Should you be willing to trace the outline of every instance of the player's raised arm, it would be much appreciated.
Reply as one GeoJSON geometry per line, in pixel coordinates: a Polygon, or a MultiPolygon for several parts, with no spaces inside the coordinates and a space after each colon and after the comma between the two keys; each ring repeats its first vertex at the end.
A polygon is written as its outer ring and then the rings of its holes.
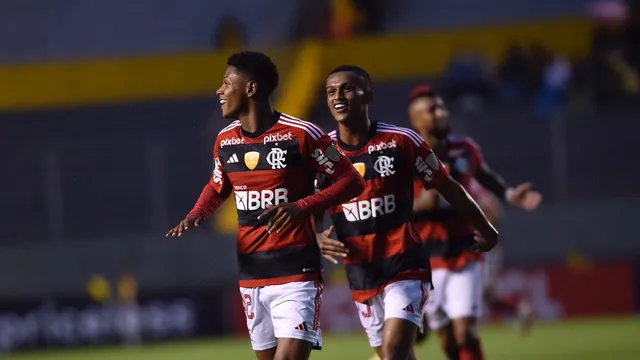
{"type": "Polygon", "coordinates": [[[298,200],[298,204],[303,211],[312,214],[325,211],[328,207],[342,204],[360,195],[365,187],[364,179],[354,167],[349,159],[344,156],[335,146],[332,139],[328,135],[324,134],[316,140],[311,138],[307,146],[310,156],[314,160],[310,162],[318,173],[333,181],[333,184],[308,197],[298,200]]]}
{"type": "Polygon", "coordinates": [[[352,165],[349,159],[338,151],[331,138],[313,124],[314,136],[307,133],[307,137],[301,143],[302,151],[309,157],[308,162],[313,166],[312,170],[330,178],[334,183],[327,188],[321,191],[292,203],[283,203],[269,208],[257,218],[270,217],[267,227],[268,232],[278,232],[285,228],[291,221],[297,220],[305,216],[312,216],[327,209],[331,206],[336,206],[346,202],[358,196],[363,190],[365,185],[362,177],[352,165]]]}
{"type": "Polygon", "coordinates": [[[212,175],[209,181],[204,187],[196,203],[193,208],[187,215],[185,219],[180,222],[177,226],[169,230],[166,236],[182,236],[183,233],[194,227],[197,227],[216,210],[217,210],[231,193],[231,185],[218,156],[217,143],[214,149],[214,166],[212,175]]]}
{"type": "Polygon", "coordinates": [[[485,161],[480,147],[471,139],[467,139],[471,149],[473,160],[476,164],[477,170],[475,177],[478,182],[486,189],[490,191],[500,199],[506,202],[530,211],[535,209],[542,200],[542,196],[539,192],[532,190],[532,184],[528,182],[523,183],[515,187],[510,187],[502,177],[491,169],[485,161]]]}
{"type": "Polygon", "coordinates": [[[449,176],[448,172],[429,146],[423,140],[418,137],[415,141],[416,146],[414,147],[413,156],[415,172],[421,178],[426,189],[435,188],[452,206],[464,216],[469,219],[476,229],[480,232],[481,236],[476,238],[478,242],[476,248],[481,251],[488,251],[497,244],[498,234],[496,230],[486,218],[477,204],[467,192],[459,183],[449,176]]]}

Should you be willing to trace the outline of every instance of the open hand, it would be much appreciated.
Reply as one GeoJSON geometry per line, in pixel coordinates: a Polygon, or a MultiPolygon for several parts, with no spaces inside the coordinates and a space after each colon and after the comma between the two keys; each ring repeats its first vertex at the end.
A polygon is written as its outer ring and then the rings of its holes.
{"type": "Polygon", "coordinates": [[[346,248],[345,248],[343,243],[337,240],[330,238],[334,231],[334,225],[329,228],[321,233],[316,233],[316,239],[320,249],[323,257],[333,263],[335,264],[339,263],[335,257],[339,257],[343,258],[347,256],[350,251],[346,248]]]}
{"type": "Polygon", "coordinates": [[[532,183],[526,182],[517,186],[513,191],[507,200],[510,203],[518,206],[526,210],[531,211],[536,209],[542,200],[542,195],[538,192],[532,189],[532,183]]]}
{"type": "Polygon", "coordinates": [[[264,218],[271,216],[267,225],[267,231],[270,233],[283,231],[282,230],[287,226],[291,224],[292,222],[297,221],[301,218],[303,214],[300,207],[294,202],[292,203],[284,203],[277,205],[268,205],[267,210],[258,216],[258,220],[264,218]]]}
{"type": "Polygon", "coordinates": [[[183,233],[194,227],[198,227],[202,221],[200,217],[196,216],[188,216],[183,220],[175,227],[169,230],[165,236],[167,237],[172,236],[176,236],[181,237],[183,233]]]}

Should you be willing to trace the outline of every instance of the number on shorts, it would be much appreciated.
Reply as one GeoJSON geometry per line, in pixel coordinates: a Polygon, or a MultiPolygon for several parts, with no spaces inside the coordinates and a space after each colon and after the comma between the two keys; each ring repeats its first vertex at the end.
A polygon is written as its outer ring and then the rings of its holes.
{"type": "Polygon", "coordinates": [[[366,308],[366,310],[365,311],[361,311],[362,316],[366,318],[368,318],[372,316],[371,306],[369,304],[365,304],[366,308]]]}
{"type": "Polygon", "coordinates": [[[246,315],[247,319],[251,320],[255,318],[255,314],[254,312],[250,310],[250,308],[252,304],[252,298],[250,294],[244,294],[243,299],[244,310],[246,315]]]}

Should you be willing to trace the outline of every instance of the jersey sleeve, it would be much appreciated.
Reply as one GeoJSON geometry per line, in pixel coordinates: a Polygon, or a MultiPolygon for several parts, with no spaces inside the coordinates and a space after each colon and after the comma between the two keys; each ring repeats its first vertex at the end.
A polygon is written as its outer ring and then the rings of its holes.
{"type": "Polygon", "coordinates": [[[449,173],[430,147],[418,134],[412,131],[405,143],[409,150],[410,157],[409,161],[411,162],[414,175],[420,179],[426,189],[436,188],[442,181],[449,177],[449,173]]]}
{"type": "Polygon", "coordinates": [[[203,219],[205,219],[218,209],[226,199],[230,196],[232,187],[218,154],[218,145],[217,141],[213,151],[214,157],[212,176],[203,189],[200,196],[193,209],[189,212],[188,216],[197,216],[203,219]]]}
{"type": "Polygon", "coordinates": [[[309,212],[313,213],[326,210],[329,206],[336,206],[348,201],[358,196],[364,188],[364,181],[362,177],[353,166],[348,158],[338,150],[333,141],[326,133],[322,132],[321,136],[314,136],[310,134],[304,140],[302,146],[303,153],[307,155],[306,159],[313,171],[317,172],[316,179],[316,186],[319,191],[313,195],[299,200],[298,203],[303,210],[309,212]]]}

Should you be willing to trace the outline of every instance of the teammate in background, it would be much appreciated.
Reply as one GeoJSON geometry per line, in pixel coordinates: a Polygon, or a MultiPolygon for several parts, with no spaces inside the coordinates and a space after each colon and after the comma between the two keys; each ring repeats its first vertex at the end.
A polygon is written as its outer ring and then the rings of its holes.
{"type": "MultiPolygon", "coordinates": [[[[452,179],[431,149],[417,133],[408,129],[369,120],[368,107],[373,98],[371,78],[365,70],[355,66],[340,66],[331,73],[326,82],[327,103],[339,129],[328,133],[365,179],[366,187],[362,194],[329,209],[333,224],[332,228],[318,235],[318,242],[325,258],[337,264],[336,256],[344,258],[348,280],[361,322],[376,353],[384,360],[399,360],[414,359],[413,347],[416,335],[421,328],[423,311],[431,288],[431,272],[428,259],[420,250],[420,241],[411,223],[413,203],[413,175],[420,177],[423,188],[434,188],[444,195],[464,217],[472,222],[479,231],[476,246],[478,251],[489,251],[497,242],[497,233],[473,200],[459,183],[452,179]],[[334,227],[339,241],[329,238],[334,227]]],[[[319,189],[330,187],[333,181],[321,173],[316,184],[319,189]]]]}
{"type": "MultiPolygon", "coordinates": [[[[476,329],[476,321],[481,307],[482,295],[481,265],[482,255],[470,251],[474,238],[473,226],[451,209],[450,202],[433,190],[422,191],[420,179],[415,179],[414,223],[422,239],[431,253],[431,265],[433,269],[433,284],[437,290],[428,305],[426,313],[429,327],[438,332],[442,347],[449,358],[463,360],[482,359],[483,355],[476,329]]],[[[487,166],[478,145],[471,139],[451,136],[447,111],[441,98],[429,86],[419,86],[410,95],[409,113],[412,127],[428,142],[454,178],[468,189],[474,179],[486,189],[507,202],[529,210],[535,209],[543,197],[531,189],[531,183],[524,183],[514,188],[507,186],[504,181],[487,166]]]]}
{"type": "Polygon", "coordinates": [[[332,139],[321,129],[315,125],[275,111],[271,105],[270,96],[278,83],[277,68],[265,54],[254,52],[243,52],[230,56],[222,85],[218,90],[223,118],[238,119],[220,131],[213,148],[214,166],[212,177],[203,190],[194,208],[167,236],[181,236],[184,232],[199,226],[234,191],[239,225],[237,249],[240,273],[240,291],[244,305],[252,346],[259,360],[286,359],[308,359],[312,348],[321,347],[321,332],[319,326],[319,308],[321,304],[322,285],[320,252],[316,242],[312,214],[349,200],[359,195],[364,187],[363,179],[344,156],[337,150],[332,139]],[[321,173],[335,181],[332,186],[314,195],[315,173],[321,173]]]}

